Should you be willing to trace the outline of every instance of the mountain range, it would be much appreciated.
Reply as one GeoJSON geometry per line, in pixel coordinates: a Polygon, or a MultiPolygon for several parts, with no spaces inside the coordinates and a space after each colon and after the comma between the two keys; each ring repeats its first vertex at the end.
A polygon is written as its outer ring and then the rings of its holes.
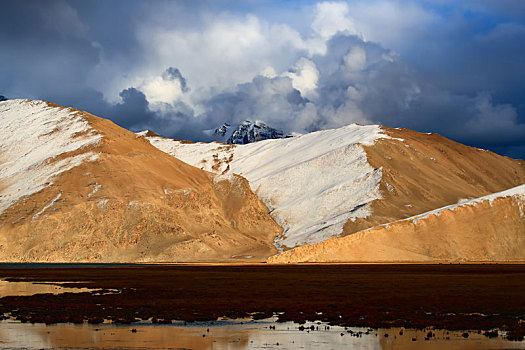
{"type": "Polygon", "coordinates": [[[374,125],[350,125],[340,128],[283,138],[283,134],[261,123],[244,122],[236,128],[224,125],[214,132],[230,142],[196,143],[165,138],[148,131],[136,134],[88,113],[42,101],[9,100],[0,102],[0,126],[3,135],[0,142],[0,261],[176,262],[181,261],[266,261],[274,263],[305,262],[494,261],[525,261],[525,162],[500,156],[492,152],[463,145],[438,135],[374,125]]]}

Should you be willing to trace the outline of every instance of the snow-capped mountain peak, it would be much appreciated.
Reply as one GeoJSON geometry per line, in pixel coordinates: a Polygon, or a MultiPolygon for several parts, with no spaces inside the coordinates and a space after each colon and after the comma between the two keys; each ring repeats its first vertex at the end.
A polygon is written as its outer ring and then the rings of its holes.
{"type": "Polygon", "coordinates": [[[214,133],[214,136],[219,137],[224,137],[230,128],[230,125],[227,123],[223,123],[223,125],[216,129],[214,133]]]}
{"type": "Polygon", "coordinates": [[[268,139],[278,139],[287,137],[291,137],[291,135],[285,135],[282,131],[269,126],[263,122],[258,120],[254,122],[246,120],[236,126],[232,126],[231,124],[225,122],[219,128],[208,130],[206,132],[213,137],[214,140],[219,142],[231,144],[246,144],[260,141],[268,139]]]}
{"type": "Polygon", "coordinates": [[[281,131],[268,126],[264,122],[260,121],[250,122],[252,121],[245,120],[236,128],[226,142],[230,144],[246,144],[264,140],[269,139],[279,139],[284,137],[284,133],[281,131]]]}

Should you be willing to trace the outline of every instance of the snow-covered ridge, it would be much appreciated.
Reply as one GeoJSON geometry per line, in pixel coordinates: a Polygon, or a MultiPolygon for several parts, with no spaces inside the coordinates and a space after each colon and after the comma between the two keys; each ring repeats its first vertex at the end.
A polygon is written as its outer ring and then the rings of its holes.
{"type": "Polygon", "coordinates": [[[165,138],[148,137],[151,143],[161,150],[197,167],[219,174],[237,173],[248,180],[252,189],[269,208],[272,216],[284,230],[283,236],[276,240],[276,247],[286,246],[291,247],[320,242],[341,233],[344,223],[349,220],[370,215],[370,204],[373,200],[380,199],[379,183],[381,179],[381,169],[373,169],[367,161],[366,153],[360,145],[372,145],[378,138],[390,138],[381,133],[381,128],[376,125],[362,126],[353,124],[338,129],[324,130],[291,138],[266,140],[244,145],[228,145],[217,143],[205,143],[187,144],[165,138]]]}
{"type": "MultiPolygon", "coordinates": [[[[431,215],[435,215],[439,216],[443,211],[448,210],[453,210],[458,207],[472,206],[485,201],[489,201],[489,204],[492,205],[492,203],[496,198],[513,197],[520,198],[521,200],[525,200],[525,184],[515,187],[511,188],[507,190],[468,200],[455,204],[443,207],[427,212],[405,219],[403,220],[412,220],[415,224],[419,220],[427,218],[431,215]]],[[[521,206],[519,210],[523,210],[521,206]]]]}
{"type": "Polygon", "coordinates": [[[102,136],[89,126],[87,121],[76,112],[69,109],[50,106],[44,101],[36,101],[21,99],[0,102],[0,213],[23,197],[33,194],[52,184],[54,177],[86,161],[94,161],[98,156],[92,152],[86,152],[60,159],[55,159],[60,155],[78,150],[98,143],[102,136]]]}
{"type": "Polygon", "coordinates": [[[472,199],[464,201],[463,200],[458,203],[443,207],[442,207],[407,218],[384,224],[375,226],[362,231],[360,232],[368,231],[380,227],[387,227],[392,224],[398,222],[412,222],[416,225],[418,221],[428,218],[432,215],[439,216],[443,211],[450,210],[452,211],[459,207],[474,206],[487,200],[491,206],[493,201],[499,198],[513,197],[519,199],[519,208],[521,216],[525,219],[525,184],[502,191],[472,199]]]}

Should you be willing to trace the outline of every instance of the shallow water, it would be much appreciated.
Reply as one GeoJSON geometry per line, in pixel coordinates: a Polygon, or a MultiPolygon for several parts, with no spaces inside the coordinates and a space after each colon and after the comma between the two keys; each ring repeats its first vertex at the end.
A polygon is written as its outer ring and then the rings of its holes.
{"type": "Polygon", "coordinates": [[[84,268],[112,268],[142,266],[148,266],[144,264],[124,263],[0,263],[0,269],[54,269],[61,268],[59,269],[84,268]]]}
{"type": "MultiPolygon", "coordinates": [[[[38,294],[48,293],[52,294],[71,293],[96,292],[101,290],[99,289],[87,288],[65,287],[57,284],[62,284],[66,282],[34,282],[17,281],[15,282],[0,280],[0,298],[8,296],[28,296],[38,294]]],[[[117,293],[119,290],[112,290],[109,292],[117,293]]],[[[67,282],[69,284],[75,282],[67,282]]]]}
{"type": "Polygon", "coordinates": [[[367,329],[357,328],[327,327],[323,324],[307,323],[305,327],[315,326],[315,330],[299,330],[300,325],[292,323],[275,323],[271,321],[251,321],[247,322],[229,321],[218,321],[211,323],[156,325],[149,323],[126,325],[103,324],[97,325],[83,324],[79,325],[69,324],[46,325],[40,324],[25,324],[10,320],[0,322],[0,348],[26,348],[30,349],[53,348],[84,348],[105,349],[112,348],[181,349],[350,349],[440,349],[445,348],[449,350],[492,349],[516,349],[525,348],[525,342],[510,342],[501,337],[490,339],[471,331],[468,338],[462,338],[462,332],[433,331],[435,337],[425,340],[428,331],[402,330],[398,328],[373,330],[366,335],[367,329]],[[348,331],[364,333],[359,337],[353,336],[348,331]]]}

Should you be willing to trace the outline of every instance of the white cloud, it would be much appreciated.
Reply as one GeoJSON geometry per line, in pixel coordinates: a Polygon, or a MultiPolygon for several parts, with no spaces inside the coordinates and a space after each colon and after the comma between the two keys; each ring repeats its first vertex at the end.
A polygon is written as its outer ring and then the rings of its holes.
{"type": "Polygon", "coordinates": [[[299,59],[299,60],[294,67],[293,71],[285,73],[284,76],[289,76],[292,80],[292,86],[301,92],[301,95],[307,98],[312,98],[316,96],[316,92],[317,84],[319,77],[319,72],[316,67],[315,63],[303,57],[299,59]]]}
{"type": "Polygon", "coordinates": [[[348,15],[349,9],[347,4],[343,2],[323,2],[316,5],[316,14],[311,26],[314,31],[321,37],[326,40],[339,32],[344,32],[342,33],[353,35],[357,34],[353,20],[348,15]]]}
{"type": "Polygon", "coordinates": [[[277,73],[276,73],[274,68],[270,66],[268,66],[264,68],[259,74],[265,77],[269,78],[273,78],[277,76],[277,73]]]}
{"type": "Polygon", "coordinates": [[[139,40],[145,51],[149,52],[149,61],[143,69],[135,74],[149,75],[152,68],[158,71],[158,67],[176,66],[180,69],[197,92],[203,89],[224,89],[240,83],[251,81],[256,74],[263,71],[269,66],[278,72],[286,70],[291,64],[297,60],[303,45],[299,34],[286,25],[271,25],[252,15],[248,15],[242,18],[234,18],[223,15],[217,15],[204,24],[204,28],[173,29],[151,24],[141,27],[138,33],[139,40]]]}
{"type": "Polygon", "coordinates": [[[363,48],[358,46],[355,46],[351,48],[346,56],[344,56],[344,61],[346,68],[352,72],[360,71],[365,67],[366,63],[366,52],[363,48]]]}
{"type": "Polygon", "coordinates": [[[304,45],[310,56],[317,55],[325,55],[327,49],[326,45],[328,40],[338,33],[349,35],[355,35],[361,37],[361,34],[356,30],[353,19],[349,15],[349,9],[347,3],[343,2],[322,2],[316,4],[313,21],[310,26],[312,32],[308,38],[304,41],[304,45]]]}
{"type": "Polygon", "coordinates": [[[147,100],[152,103],[161,102],[172,104],[176,100],[182,95],[182,88],[179,80],[166,80],[161,77],[157,76],[152,78],[147,79],[139,88],[146,96],[147,100]]]}
{"type": "MultiPolygon", "coordinates": [[[[357,34],[353,21],[349,16],[348,4],[342,2],[321,2],[311,9],[313,18],[309,31],[302,35],[288,24],[268,22],[252,14],[236,16],[226,12],[193,14],[199,18],[198,25],[178,26],[160,21],[156,18],[147,18],[139,24],[135,32],[139,45],[138,51],[146,52],[143,62],[124,74],[114,75],[109,82],[105,72],[118,69],[113,63],[104,60],[94,73],[93,86],[100,79],[110,91],[103,91],[110,101],[118,100],[118,92],[130,86],[141,86],[147,95],[158,101],[166,101],[175,91],[175,87],[153,78],[158,74],[159,69],[174,65],[181,70],[193,88],[191,93],[196,101],[211,93],[230,88],[238,84],[251,81],[255,75],[278,76],[286,72],[303,57],[310,58],[314,55],[325,55],[327,42],[334,35],[338,33],[353,35],[357,34]]],[[[314,89],[303,84],[314,80],[315,70],[304,71],[305,76],[294,78],[295,83],[305,91],[314,89]]],[[[184,10],[179,9],[179,17],[184,17],[184,10]]]]}
{"type": "Polygon", "coordinates": [[[349,15],[353,20],[355,25],[367,40],[379,43],[386,47],[398,49],[408,42],[412,42],[425,32],[428,26],[435,24],[441,21],[440,16],[430,10],[425,9],[422,2],[406,1],[382,1],[360,1],[352,2],[349,6],[349,15]]]}

